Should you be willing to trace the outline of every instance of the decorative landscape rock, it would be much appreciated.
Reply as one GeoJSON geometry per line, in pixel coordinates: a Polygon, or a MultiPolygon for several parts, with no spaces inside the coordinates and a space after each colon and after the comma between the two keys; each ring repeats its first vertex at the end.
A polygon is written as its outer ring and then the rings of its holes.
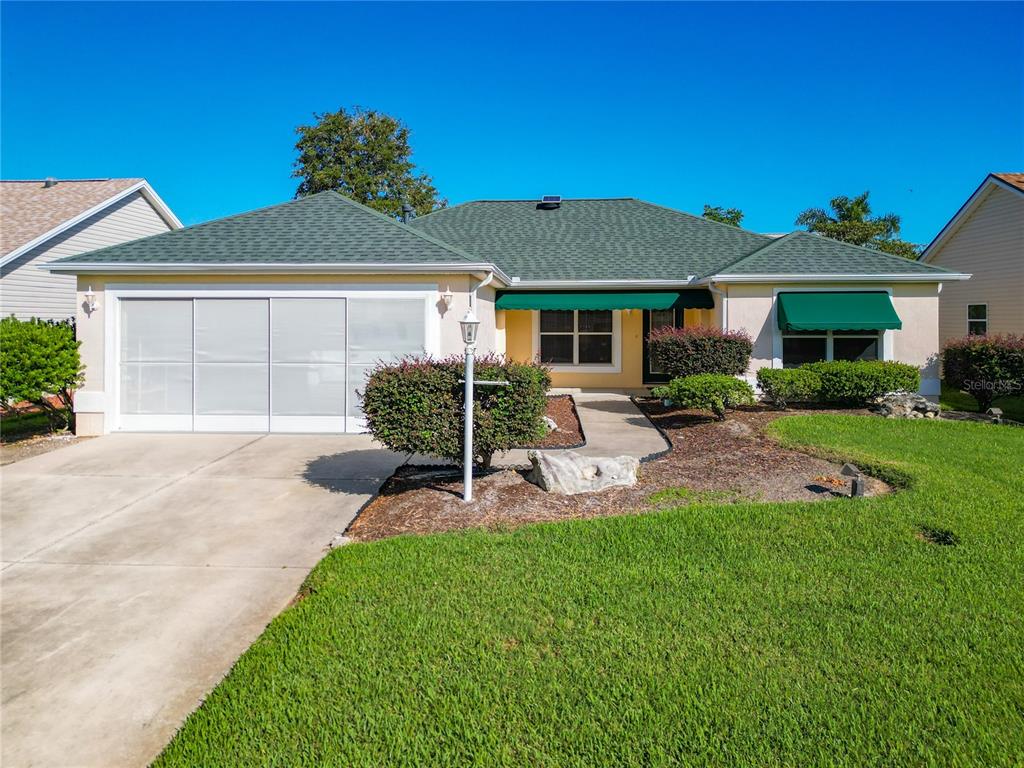
{"type": "Polygon", "coordinates": [[[559,427],[552,417],[544,415],[543,420],[549,432],[555,432],[559,431],[559,427]]]}
{"type": "Polygon", "coordinates": [[[548,492],[567,495],[598,491],[612,486],[631,486],[636,484],[639,460],[632,456],[606,457],[588,457],[573,451],[546,452],[530,451],[528,455],[533,467],[527,479],[548,492]]]}
{"type": "Polygon", "coordinates": [[[930,401],[918,394],[903,392],[896,392],[883,395],[875,399],[870,406],[871,410],[887,418],[934,418],[938,416],[940,411],[939,405],[930,401]]]}

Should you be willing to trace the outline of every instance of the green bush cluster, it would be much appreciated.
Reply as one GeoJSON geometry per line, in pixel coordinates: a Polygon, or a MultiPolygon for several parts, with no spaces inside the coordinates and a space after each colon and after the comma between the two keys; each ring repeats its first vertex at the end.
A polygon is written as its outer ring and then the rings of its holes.
{"type": "MultiPolygon", "coordinates": [[[[363,409],[370,433],[387,448],[404,453],[416,453],[447,459],[461,464],[463,455],[463,360],[460,356],[442,359],[409,358],[397,363],[380,365],[371,372],[363,394],[363,409]]],[[[495,452],[529,444],[542,438],[547,431],[544,422],[550,378],[549,369],[539,364],[508,361],[496,356],[482,356],[475,361],[476,379],[508,381],[510,385],[497,387],[477,386],[474,392],[474,462],[488,468],[495,452]]]]}
{"type": "Polygon", "coordinates": [[[752,351],[751,338],[743,331],[724,332],[716,328],[694,327],[656,329],[648,335],[648,346],[652,358],[663,371],[673,378],[704,374],[718,374],[741,375],[746,373],[752,351]]]}
{"type": "Polygon", "coordinates": [[[762,368],[757,371],[757,384],[767,401],[779,408],[786,408],[788,403],[814,401],[821,391],[822,383],[820,376],[815,371],[803,368],[780,369],[762,368]]]}
{"type": "Polygon", "coordinates": [[[11,316],[0,320],[0,400],[6,408],[25,401],[40,408],[46,413],[51,429],[73,428],[73,391],[83,383],[84,378],[79,353],[80,342],[75,338],[75,327],[72,321],[46,321],[35,318],[23,322],[11,316]]]}
{"type": "Polygon", "coordinates": [[[818,375],[822,384],[815,401],[853,405],[866,405],[873,399],[887,393],[900,391],[917,392],[920,386],[920,374],[916,366],[892,361],[830,361],[804,364],[800,369],[810,371],[818,375]]]}
{"type": "Polygon", "coordinates": [[[658,397],[668,398],[678,407],[712,411],[719,420],[725,420],[726,408],[734,408],[739,405],[749,405],[754,403],[754,391],[748,383],[729,375],[721,374],[698,374],[674,379],[666,385],[655,389],[654,394],[658,397]]]}
{"type": "Polygon", "coordinates": [[[988,410],[994,399],[1005,396],[1024,394],[1024,336],[1008,334],[987,336],[974,336],[948,341],[943,348],[943,375],[947,384],[974,397],[982,411],[988,410]]]}

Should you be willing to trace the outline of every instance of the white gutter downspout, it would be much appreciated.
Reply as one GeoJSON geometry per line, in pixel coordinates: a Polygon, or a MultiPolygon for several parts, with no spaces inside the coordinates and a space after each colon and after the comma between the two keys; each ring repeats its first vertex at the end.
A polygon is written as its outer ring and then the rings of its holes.
{"type": "Polygon", "coordinates": [[[469,296],[469,303],[471,308],[475,309],[477,290],[490,284],[494,278],[494,272],[488,272],[485,278],[474,287],[472,289],[469,296]]]}
{"type": "Polygon", "coordinates": [[[728,297],[726,292],[714,287],[714,285],[709,281],[708,286],[708,290],[721,298],[722,316],[722,331],[728,331],[728,297]]]}

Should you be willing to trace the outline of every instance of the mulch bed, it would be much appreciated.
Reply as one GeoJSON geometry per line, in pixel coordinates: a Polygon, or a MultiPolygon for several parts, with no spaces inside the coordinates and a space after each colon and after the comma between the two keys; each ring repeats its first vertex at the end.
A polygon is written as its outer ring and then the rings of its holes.
{"type": "Polygon", "coordinates": [[[584,442],[584,437],[573,399],[570,395],[548,396],[546,415],[556,423],[558,429],[549,432],[546,437],[537,444],[523,447],[547,449],[554,448],[569,448],[581,446],[584,442]]]}
{"type": "MultiPolygon", "coordinates": [[[[638,484],[629,488],[613,488],[597,493],[563,496],[547,493],[525,480],[525,471],[497,470],[477,478],[474,483],[474,501],[466,505],[461,499],[462,484],[460,471],[403,465],[385,484],[379,496],[370,503],[350,526],[346,534],[355,540],[369,541],[402,534],[422,534],[478,527],[504,529],[530,523],[646,512],[698,502],[712,502],[820,500],[849,494],[850,482],[839,474],[840,465],[782,447],[762,432],[769,422],[788,413],[757,406],[730,413],[727,422],[717,422],[703,413],[663,408],[659,401],[647,400],[638,404],[670,438],[674,448],[665,455],[642,464],[638,484]]],[[[883,481],[868,478],[867,495],[883,494],[890,489],[883,481]]],[[[864,414],[868,411],[847,410],[842,413],[864,414]]]]}
{"type": "Polygon", "coordinates": [[[10,464],[20,460],[50,452],[89,438],[81,438],[69,433],[57,433],[31,436],[12,440],[3,440],[0,444],[0,466],[10,464]]]}

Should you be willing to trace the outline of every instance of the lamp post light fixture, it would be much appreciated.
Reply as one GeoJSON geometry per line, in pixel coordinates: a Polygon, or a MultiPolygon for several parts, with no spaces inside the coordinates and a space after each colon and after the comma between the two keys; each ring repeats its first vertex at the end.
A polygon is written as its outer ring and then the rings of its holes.
{"type": "Polygon", "coordinates": [[[463,501],[469,503],[472,499],[473,447],[473,394],[474,356],[476,340],[480,322],[470,307],[460,322],[462,336],[465,346],[464,403],[464,452],[463,456],[464,470],[464,488],[463,501]]]}

